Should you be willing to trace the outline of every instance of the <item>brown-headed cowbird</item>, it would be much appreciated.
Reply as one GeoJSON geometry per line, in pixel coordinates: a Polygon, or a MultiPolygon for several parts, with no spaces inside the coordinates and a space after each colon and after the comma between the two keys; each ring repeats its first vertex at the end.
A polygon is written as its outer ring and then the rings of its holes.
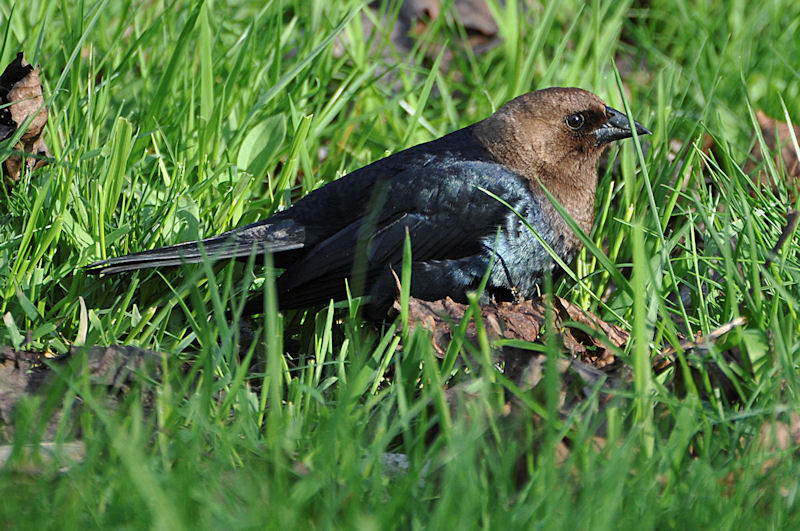
{"type": "MultiPolygon", "coordinates": [[[[572,261],[581,243],[541,189],[543,184],[586,233],[593,227],[598,159],[608,142],[633,136],[626,115],[609,107],[595,95],[579,88],[551,88],[528,93],[509,101],[488,118],[436,140],[409,148],[359,169],[312,192],[287,209],[267,219],[202,241],[202,248],[209,258],[216,260],[267,252],[274,253],[275,265],[285,270],[277,280],[279,303],[283,309],[308,307],[347,297],[345,279],[361,278],[374,310],[386,310],[398,292],[392,270],[400,272],[405,236],[409,234],[413,254],[411,296],[432,301],[449,296],[463,302],[468,292],[476,289],[491,265],[484,296],[502,300],[533,297],[544,273],[554,267],[553,259],[526,225],[526,221],[565,262],[572,261]],[[514,211],[491,195],[502,198],[514,211]]],[[[202,261],[203,253],[195,241],[133,254],[90,264],[90,272],[108,273],[202,261]]],[[[649,131],[634,121],[638,135],[649,131]]]]}

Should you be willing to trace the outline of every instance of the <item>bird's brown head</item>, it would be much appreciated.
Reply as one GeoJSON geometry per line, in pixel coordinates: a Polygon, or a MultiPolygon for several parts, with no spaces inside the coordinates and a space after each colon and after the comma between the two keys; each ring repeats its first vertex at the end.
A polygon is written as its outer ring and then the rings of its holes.
{"type": "MultiPolygon", "coordinates": [[[[524,94],[508,102],[486,119],[476,124],[473,131],[478,141],[500,162],[528,179],[532,188],[538,189],[541,182],[588,232],[592,225],[597,181],[597,165],[602,152],[609,142],[633,136],[626,115],[609,107],[593,93],[577,88],[549,88],[524,94]]],[[[634,122],[638,135],[649,134],[648,130],[638,123],[634,122]]]]}

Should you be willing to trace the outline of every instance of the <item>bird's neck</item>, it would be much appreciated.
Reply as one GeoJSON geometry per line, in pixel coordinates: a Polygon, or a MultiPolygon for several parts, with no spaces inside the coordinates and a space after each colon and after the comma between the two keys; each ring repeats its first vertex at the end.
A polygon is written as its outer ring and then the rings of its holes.
{"type": "Polygon", "coordinates": [[[510,168],[526,180],[533,194],[542,198],[544,203],[550,204],[541,188],[544,187],[572,217],[581,229],[588,234],[592,227],[594,219],[594,205],[596,194],[599,153],[590,153],[558,159],[551,159],[546,146],[541,146],[535,139],[520,137],[520,128],[508,123],[504,120],[495,120],[496,114],[474,125],[473,134],[478,141],[492,156],[498,162],[510,168]]]}

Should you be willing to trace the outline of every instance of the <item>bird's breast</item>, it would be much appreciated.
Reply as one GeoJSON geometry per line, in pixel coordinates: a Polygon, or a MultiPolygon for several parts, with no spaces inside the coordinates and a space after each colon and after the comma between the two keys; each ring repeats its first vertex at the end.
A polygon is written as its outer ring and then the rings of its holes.
{"type": "Polygon", "coordinates": [[[524,203],[512,205],[518,214],[510,212],[499,232],[485,237],[483,243],[487,251],[487,259],[495,258],[488,285],[508,289],[514,288],[526,299],[536,295],[537,289],[546,271],[552,271],[555,266],[555,261],[546,247],[548,247],[563,260],[568,263],[575,257],[579,241],[550,204],[544,204],[534,197],[524,203]]]}

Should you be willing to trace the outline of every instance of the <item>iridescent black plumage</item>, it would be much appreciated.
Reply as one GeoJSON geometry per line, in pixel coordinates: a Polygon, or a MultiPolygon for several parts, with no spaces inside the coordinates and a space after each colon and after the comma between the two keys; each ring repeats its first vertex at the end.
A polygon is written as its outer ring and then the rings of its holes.
{"type": "MultiPolygon", "coordinates": [[[[566,262],[573,258],[581,243],[541,190],[543,184],[587,233],[593,223],[598,157],[608,142],[632,135],[625,115],[608,107],[592,93],[573,88],[554,88],[532,92],[512,100],[487,119],[433,141],[419,145],[377,161],[308,194],[290,208],[261,221],[202,241],[206,256],[214,260],[248,256],[253,252],[273,252],[277,266],[286,269],[276,282],[282,308],[300,308],[345,298],[345,279],[355,274],[362,277],[375,307],[386,307],[397,293],[391,270],[400,271],[406,231],[411,238],[413,261],[411,295],[432,301],[447,296],[464,301],[467,292],[476,288],[494,259],[486,294],[501,299],[532,296],[544,272],[553,267],[553,260],[518,216],[491,194],[511,205],[566,262]]],[[[202,261],[202,255],[196,241],[97,262],[89,266],[90,272],[108,273],[202,261]]],[[[650,133],[637,122],[638,134],[650,133]]]]}

